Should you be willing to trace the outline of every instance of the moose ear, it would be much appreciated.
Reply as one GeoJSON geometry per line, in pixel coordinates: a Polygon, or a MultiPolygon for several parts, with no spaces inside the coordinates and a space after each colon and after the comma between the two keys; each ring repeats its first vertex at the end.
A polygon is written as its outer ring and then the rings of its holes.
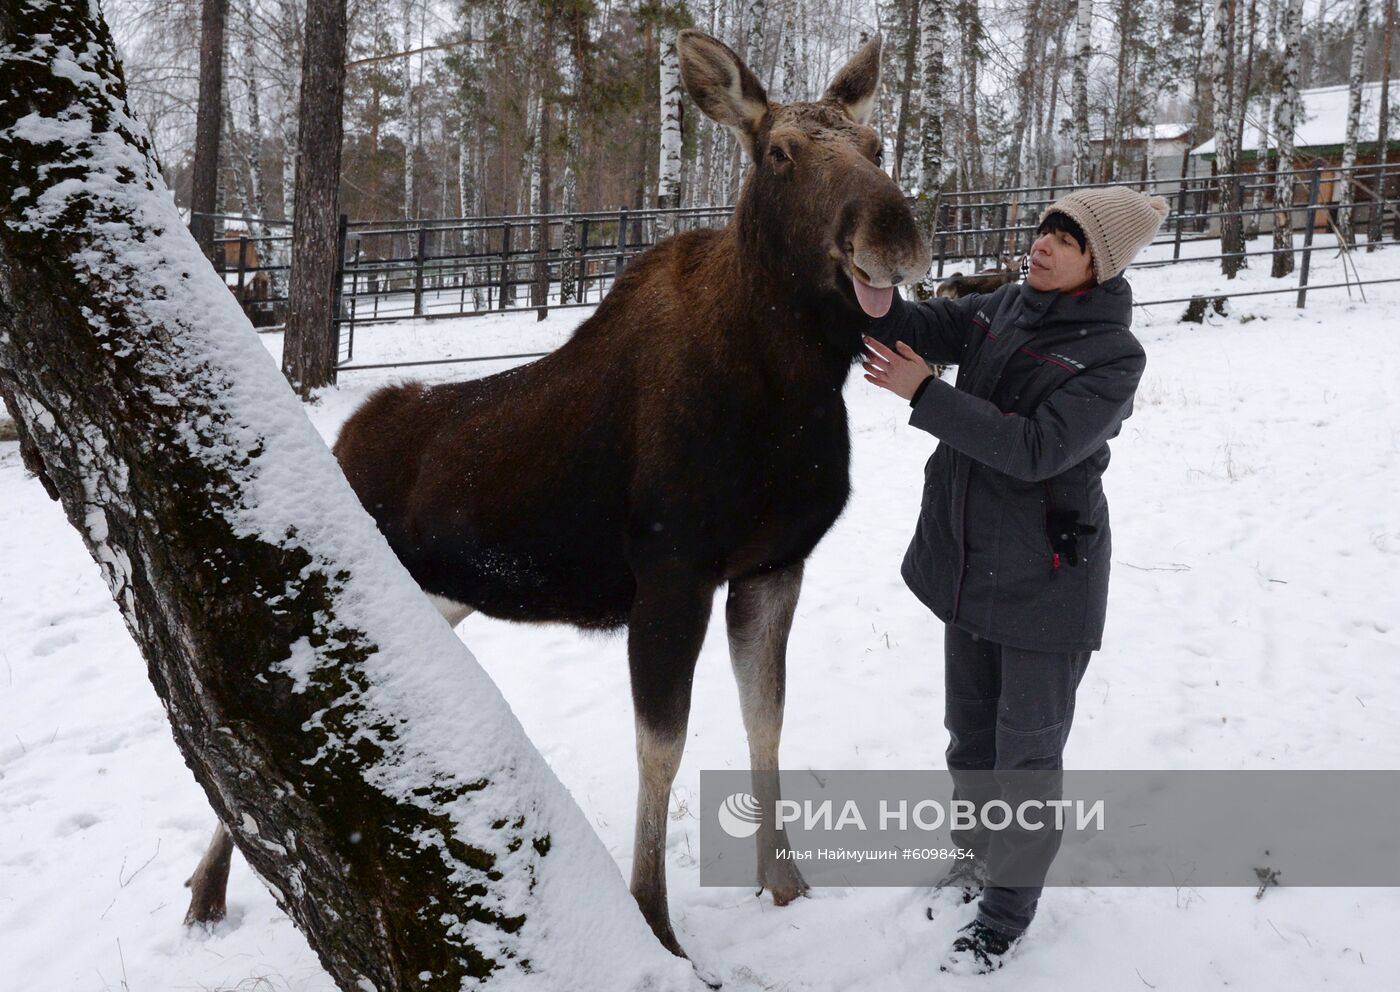
{"type": "Polygon", "coordinates": [[[769,109],[766,93],[756,77],[738,56],[723,43],[699,31],[688,29],[679,32],[677,44],[682,78],[686,89],[703,113],[716,122],[731,129],[740,139],[750,159],[755,157],[756,138],[760,122],[769,109]]]}
{"type": "Polygon", "coordinates": [[[825,91],[823,99],[838,104],[852,120],[859,124],[867,124],[872,117],[879,82],[880,68],[881,36],[877,35],[860,49],[837,74],[825,91]]]}

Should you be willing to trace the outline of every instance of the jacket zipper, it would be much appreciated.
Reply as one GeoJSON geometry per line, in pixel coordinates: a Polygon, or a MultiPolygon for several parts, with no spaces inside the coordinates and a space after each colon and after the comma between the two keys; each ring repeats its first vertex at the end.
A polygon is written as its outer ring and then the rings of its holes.
{"type": "Polygon", "coordinates": [[[1052,553],[1052,563],[1051,576],[1053,577],[1061,566],[1061,557],[1059,552],[1055,550],[1053,542],[1049,534],[1049,510],[1051,503],[1051,489],[1048,479],[1044,483],[1046,494],[1044,509],[1044,516],[1043,533],[1052,553]]]}
{"type": "Polygon", "coordinates": [[[966,565],[966,515],[967,497],[970,486],[971,463],[969,463],[964,488],[962,517],[960,533],[960,563],[953,612],[953,619],[957,620],[962,588],[964,583],[966,565]]]}

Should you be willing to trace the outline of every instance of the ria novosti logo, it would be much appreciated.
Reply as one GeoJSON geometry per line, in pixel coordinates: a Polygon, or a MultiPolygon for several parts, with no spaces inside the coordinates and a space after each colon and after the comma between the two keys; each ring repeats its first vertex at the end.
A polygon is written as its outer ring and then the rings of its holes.
{"type": "Polygon", "coordinates": [[[757,799],[748,793],[738,792],[727,797],[719,807],[717,813],[720,826],[731,837],[743,839],[752,836],[758,831],[761,821],[761,807],[757,799]]]}

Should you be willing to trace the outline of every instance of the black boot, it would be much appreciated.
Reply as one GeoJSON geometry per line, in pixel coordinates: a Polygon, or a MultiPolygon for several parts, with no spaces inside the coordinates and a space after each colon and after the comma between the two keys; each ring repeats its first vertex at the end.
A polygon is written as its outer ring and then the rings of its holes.
{"type": "Polygon", "coordinates": [[[1011,937],[993,929],[978,919],[961,928],[940,966],[940,972],[963,975],[987,974],[1000,968],[1009,952],[1020,940],[1019,936],[1011,937]]]}

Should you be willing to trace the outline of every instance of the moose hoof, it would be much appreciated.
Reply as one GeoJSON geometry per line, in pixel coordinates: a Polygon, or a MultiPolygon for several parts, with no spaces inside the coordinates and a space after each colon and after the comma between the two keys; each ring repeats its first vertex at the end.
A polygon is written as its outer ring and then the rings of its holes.
{"type": "Polygon", "coordinates": [[[675,956],[688,960],[689,957],[680,945],[668,921],[658,924],[654,922],[651,923],[654,934],[663,947],[675,956]]]}
{"type": "Polygon", "coordinates": [[[209,926],[223,921],[226,917],[226,904],[223,898],[214,899],[206,898],[197,892],[192,898],[183,922],[185,926],[189,927],[197,925],[209,926]]]}
{"type": "Polygon", "coordinates": [[[721,980],[716,973],[692,961],[692,967],[697,978],[709,988],[715,990],[722,988],[723,984],[721,980]]]}

